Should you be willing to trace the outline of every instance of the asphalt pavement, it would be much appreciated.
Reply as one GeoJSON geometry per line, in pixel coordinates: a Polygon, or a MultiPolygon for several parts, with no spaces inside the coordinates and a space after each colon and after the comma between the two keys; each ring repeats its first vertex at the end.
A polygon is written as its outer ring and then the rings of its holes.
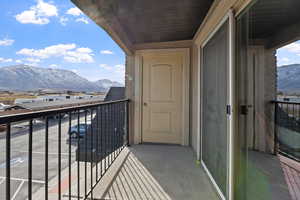
{"type": "MultiPolygon", "coordinates": [[[[25,126],[12,129],[11,150],[11,200],[22,200],[27,198],[28,192],[28,126],[25,126]]],[[[41,188],[45,186],[45,132],[44,123],[41,122],[34,125],[33,132],[33,149],[32,156],[33,161],[32,170],[33,168],[32,187],[33,193],[41,188]]],[[[49,165],[48,172],[50,181],[56,178],[58,173],[58,144],[59,144],[57,120],[51,120],[49,130],[49,165]]],[[[4,133],[0,133],[0,199],[5,199],[6,179],[6,142],[5,137],[1,137],[4,133]]],[[[68,168],[69,148],[68,135],[69,123],[67,118],[62,121],[61,131],[61,146],[62,144],[61,153],[61,170],[68,168]]],[[[71,143],[71,153],[72,164],[75,160],[76,142],[71,143]]],[[[77,119],[72,120],[72,124],[77,124],[77,119]]],[[[84,119],[82,116],[79,123],[84,123],[84,119]]]]}

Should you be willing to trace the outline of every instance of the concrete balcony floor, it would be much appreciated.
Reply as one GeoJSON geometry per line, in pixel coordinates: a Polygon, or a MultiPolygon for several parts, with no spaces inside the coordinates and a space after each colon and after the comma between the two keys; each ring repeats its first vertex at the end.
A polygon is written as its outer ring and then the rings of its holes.
{"type": "Polygon", "coordinates": [[[104,199],[111,200],[142,200],[146,199],[153,200],[202,200],[219,200],[218,196],[204,171],[202,167],[196,163],[196,159],[193,152],[189,147],[185,147],[169,145],[152,145],[144,144],[142,145],[135,145],[129,148],[129,151],[111,184],[104,194],[104,199]]]}

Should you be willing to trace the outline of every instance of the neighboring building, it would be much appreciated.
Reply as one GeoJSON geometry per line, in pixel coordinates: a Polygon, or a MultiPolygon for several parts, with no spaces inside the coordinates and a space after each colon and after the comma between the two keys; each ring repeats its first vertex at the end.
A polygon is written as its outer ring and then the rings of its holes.
{"type": "MultiPolygon", "coordinates": [[[[77,160],[82,161],[86,161],[90,162],[92,157],[91,150],[91,146],[96,146],[97,141],[100,144],[104,138],[109,138],[108,136],[113,134],[115,127],[112,120],[118,118],[116,117],[122,116],[125,112],[125,106],[115,107],[111,106],[111,107],[107,106],[107,107],[100,109],[102,110],[96,109],[94,110],[95,116],[92,121],[93,127],[93,132],[90,125],[87,131],[87,135],[83,139],[80,145],[80,149],[79,150],[80,154],[78,154],[77,160]],[[102,129],[106,130],[104,133],[102,130],[101,134],[95,134],[102,129]],[[107,114],[105,119],[102,115],[104,111],[107,114]],[[98,141],[96,140],[95,135],[97,135],[98,141]],[[103,127],[98,127],[101,123],[103,127]],[[106,119],[113,119],[109,121],[106,119]]],[[[111,87],[108,92],[105,98],[104,102],[109,102],[121,100],[125,99],[125,87],[111,87]]],[[[94,159],[101,160],[101,152],[94,151],[94,159]]],[[[108,150],[112,151],[119,147],[123,144],[123,140],[120,140],[115,148],[108,150]]],[[[124,121],[118,124],[120,127],[124,127],[124,121]]],[[[107,143],[111,142],[109,139],[107,143]]]]}
{"type": "Polygon", "coordinates": [[[106,96],[104,101],[111,101],[122,100],[126,98],[125,91],[125,87],[111,87],[108,92],[106,96]]]}
{"type": "Polygon", "coordinates": [[[41,101],[29,102],[21,103],[8,107],[5,109],[6,111],[13,110],[28,110],[32,111],[49,109],[66,107],[71,106],[90,104],[93,104],[102,102],[104,100],[103,97],[93,97],[95,98],[79,99],[68,99],[64,100],[46,101],[41,101]]]}

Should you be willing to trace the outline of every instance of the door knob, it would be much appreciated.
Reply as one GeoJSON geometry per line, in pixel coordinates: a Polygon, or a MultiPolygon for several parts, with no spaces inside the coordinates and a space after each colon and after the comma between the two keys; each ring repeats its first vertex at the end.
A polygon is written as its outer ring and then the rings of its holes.
{"type": "Polygon", "coordinates": [[[146,106],[149,105],[145,102],[143,103],[145,107],[146,106]]]}

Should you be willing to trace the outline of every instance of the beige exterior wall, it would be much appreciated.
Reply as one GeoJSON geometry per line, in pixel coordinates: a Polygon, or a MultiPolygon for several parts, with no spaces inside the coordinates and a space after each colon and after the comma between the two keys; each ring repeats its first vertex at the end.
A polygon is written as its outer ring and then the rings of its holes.
{"type": "Polygon", "coordinates": [[[274,105],[270,103],[272,101],[276,99],[277,89],[277,67],[276,54],[276,50],[270,49],[265,49],[265,65],[264,78],[265,82],[264,89],[265,92],[263,97],[262,102],[263,103],[265,108],[264,113],[265,125],[264,123],[265,128],[266,140],[265,139],[266,145],[264,151],[271,153],[274,153],[274,145],[275,121],[275,109],[274,105]]]}

